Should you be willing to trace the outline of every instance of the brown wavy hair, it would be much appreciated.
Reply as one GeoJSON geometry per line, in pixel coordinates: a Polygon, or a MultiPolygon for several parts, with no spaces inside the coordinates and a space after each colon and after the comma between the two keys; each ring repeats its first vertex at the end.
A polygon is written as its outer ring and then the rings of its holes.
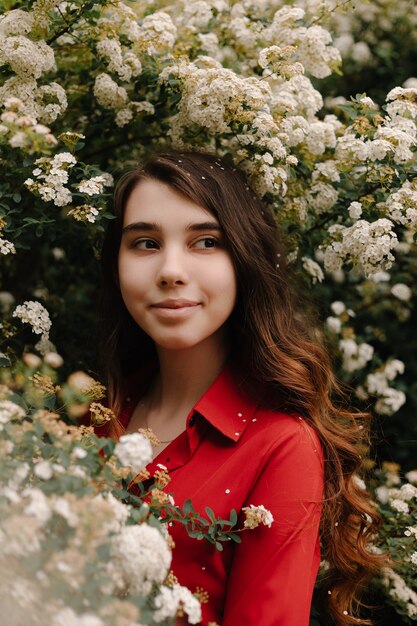
{"type": "MultiPolygon", "coordinates": [[[[161,181],[214,215],[221,225],[236,271],[238,290],[237,303],[230,319],[232,355],[254,383],[267,386],[267,406],[286,406],[302,414],[317,433],[321,441],[325,460],[324,494],[321,527],[322,555],[330,563],[323,586],[329,613],[337,625],[370,624],[369,620],[360,617],[361,593],[367,584],[386,564],[386,557],[372,553],[370,546],[381,521],[367,492],[359,487],[355,477],[360,468],[369,443],[369,420],[367,414],[352,411],[340,405],[341,389],[334,376],[328,352],[324,346],[316,321],[309,315],[286,265],[285,256],[276,222],[271,212],[249,186],[242,172],[232,164],[211,155],[193,152],[172,152],[152,155],[142,164],[121,178],[115,193],[115,217],[108,228],[102,254],[103,277],[103,365],[108,389],[109,405],[117,414],[122,404],[124,380],[142,364],[156,364],[156,353],[151,340],[136,324],[125,307],[118,287],[117,262],[126,203],[133,188],[145,177],[161,181]]],[[[117,437],[122,431],[115,420],[112,435],[117,437]]]]}

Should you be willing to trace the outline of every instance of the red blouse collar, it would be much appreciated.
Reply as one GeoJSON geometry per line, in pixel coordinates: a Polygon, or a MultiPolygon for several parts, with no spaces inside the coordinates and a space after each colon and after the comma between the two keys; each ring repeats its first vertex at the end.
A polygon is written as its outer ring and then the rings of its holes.
{"type": "Polygon", "coordinates": [[[249,394],[249,390],[243,378],[232,365],[228,364],[194,406],[194,410],[201,414],[210,424],[224,435],[234,441],[238,441],[255,413],[258,403],[253,400],[249,394]]]}
{"type": "MultiPolygon", "coordinates": [[[[238,441],[255,413],[260,398],[257,393],[257,401],[254,400],[248,383],[234,365],[229,362],[207,390],[194,406],[189,417],[196,411],[201,415],[216,429],[228,438],[234,441],[238,441]]],[[[137,403],[144,391],[141,383],[142,375],[137,372],[129,381],[127,385],[127,394],[119,420],[125,428],[137,403]]]]}

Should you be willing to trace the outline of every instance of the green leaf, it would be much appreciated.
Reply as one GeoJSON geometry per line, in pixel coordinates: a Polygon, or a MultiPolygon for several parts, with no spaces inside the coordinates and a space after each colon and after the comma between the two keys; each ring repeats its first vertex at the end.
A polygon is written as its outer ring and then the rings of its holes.
{"type": "Polygon", "coordinates": [[[190,499],[187,499],[184,503],[183,507],[183,511],[185,515],[189,515],[190,513],[194,512],[194,507],[193,509],[192,503],[190,499]]]}
{"type": "Polygon", "coordinates": [[[210,507],[206,507],[205,510],[207,515],[212,523],[215,523],[216,521],[215,515],[213,511],[210,507]]]}

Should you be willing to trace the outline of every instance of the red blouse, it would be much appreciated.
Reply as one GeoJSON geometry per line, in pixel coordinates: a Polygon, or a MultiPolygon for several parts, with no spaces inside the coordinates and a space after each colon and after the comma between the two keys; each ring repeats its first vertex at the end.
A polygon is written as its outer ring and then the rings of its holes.
{"type": "MultiPolygon", "coordinates": [[[[323,481],[323,457],[318,437],[311,427],[299,416],[262,408],[247,394],[229,364],[188,414],[185,430],[157,456],[148,468],[152,474],[160,463],[166,466],[172,479],[165,490],[173,495],[176,504],[182,506],[185,500],[190,498],[196,511],[205,516],[205,506],[212,507],[216,516],[228,519],[232,507],[238,512],[250,504],[263,505],[273,513],[274,521],[271,528],[262,526],[241,533],[241,544],[223,543],[224,550],[219,553],[211,543],[190,538],[180,523],[169,528],[174,541],[172,569],[179,581],[193,592],[199,587],[209,592],[209,600],[202,607],[204,625],[214,622],[222,626],[308,626],[312,594],[320,559],[319,534],[323,481]]],[[[138,399],[132,392],[120,417],[126,427],[138,399]]],[[[240,512],[239,527],[243,527],[244,515],[240,512]]],[[[100,428],[96,434],[104,434],[100,428]]]]}

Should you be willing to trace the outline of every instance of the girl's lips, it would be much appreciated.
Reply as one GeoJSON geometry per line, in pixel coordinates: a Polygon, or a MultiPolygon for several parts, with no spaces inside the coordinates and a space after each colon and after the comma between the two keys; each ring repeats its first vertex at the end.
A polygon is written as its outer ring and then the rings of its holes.
{"type": "Polygon", "coordinates": [[[169,299],[156,303],[151,306],[160,308],[179,308],[191,306],[197,306],[198,302],[180,298],[176,299],[169,299]]]}
{"type": "Polygon", "coordinates": [[[160,317],[171,319],[175,319],[190,316],[199,306],[198,302],[195,304],[189,304],[182,306],[177,306],[173,307],[172,305],[163,306],[159,305],[155,306],[152,306],[152,308],[156,314],[160,317]]]}

